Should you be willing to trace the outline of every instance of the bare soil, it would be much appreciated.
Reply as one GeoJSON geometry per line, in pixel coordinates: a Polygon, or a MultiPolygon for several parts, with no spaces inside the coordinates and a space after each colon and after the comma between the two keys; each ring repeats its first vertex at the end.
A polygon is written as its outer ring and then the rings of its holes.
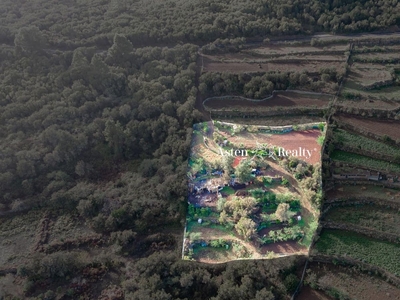
{"type": "Polygon", "coordinates": [[[312,289],[310,286],[303,286],[300,292],[296,297],[296,300],[333,300],[334,298],[327,296],[324,292],[317,290],[312,289]]]}
{"type": "Polygon", "coordinates": [[[206,108],[216,110],[227,109],[231,110],[238,109],[271,109],[279,107],[287,107],[285,108],[294,107],[323,108],[328,106],[332,96],[320,95],[306,94],[302,94],[294,92],[286,92],[284,93],[278,93],[274,94],[272,98],[264,100],[256,101],[243,100],[239,99],[225,99],[215,98],[208,100],[205,104],[206,108]]]}
{"type": "MultiPolygon", "coordinates": [[[[368,274],[364,274],[357,271],[353,268],[324,264],[310,263],[309,268],[316,276],[318,285],[328,289],[332,287],[336,290],[347,296],[351,299],[376,300],[377,299],[383,300],[390,299],[400,299],[400,289],[399,289],[383,280],[368,274]]],[[[300,299],[307,299],[305,298],[297,298],[300,299]]]]}
{"type": "Polygon", "coordinates": [[[386,200],[393,198],[393,200],[396,200],[400,202],[400,191],[398,190],[386,188],[370,185],[336,185],[335,188],[326,192],[325,195],[327,199],[332,199],[344,197],[351,197],[353,196],[358,197],[362,197],[362,196],[386,200]]]}
{"type": "Polygon", "coordinates": [[[357,54],[354,56],[360,59],[399,59],[399,53],[393,52],[384,53],[380,52],[377,52],[373,53],[369,53],[357,54]]]}
{"type": "Polygon", "coordinates": [[[267,46],[260,47],[245,51],[243,52],[253,52],[261,54],[281,54],[283,55],[295,53],[311,53],[309,52],[319,53],[319,51],[322,55],[325,51],[344,51],[348,50],[348,45],[332,45],[324,47],[316,47],[301,45],[303,46],[294,46],[275,45],[267,46]]]}
{"type": "Polygon", "coordinates": [[[203,72],[218,72],[241,73],[253,73],[274,71],[287,72],[301,72],[305,70],[312,73],[318,72],[322,68],[334,67],[338,70],[344,67],[344,60],[339,57],[324,61],[325,60],[316,61],[315,58],[310,57],[308,61],[306,58],[290,57],[290,59],[295,59],[300,61],[291,63],[279,62],[265,61],[267,60],[253,57],[249,58],[239,56],[235,58],[226,56],[221,58],[216,57],[204,56],[203,63],[203,72]]]}
{"type": "MultiPolygon", "coordinates": [[[[337,103],[335,104],[340,105],[346,107],[352,107],[360,109],[376,109],[383,110],[381,109],[392,110],[400,107],[399,103],[393,102],[395,101],[385,100],[372,99],[366,100],[356,100],[356,101],[344,99],[338,99],[337,103]]],[[[367,98],[371,98],[369,97],[367,96],[367,98]]]]}
{"type": "Polygon", "coordinates": [[[372,84],[383,81],[391,80],[392,78],[391,74],[388,68],[384,65],[377,64],[361,63],[353,63],[350,72],[348,76],[348,80],[360,85],[363,86],[371,85],[372,84]]]}
{"type": "Polygon", "coordinates": [[[245,147],[250,148],[254,148],[257,146],[257,142],[262,143],[273,145],[278,147],[282,147],[287,150],[299,149],[299,147],[312,151],[311,157],[308,158],[304,157],[298,157],[301,159],[311,164],[320,163],[321,159],[321,145],[317,144],[317,139],[321,132],[321,131],[317,129],[313,130],[301,131],[293,131],[288,133],[282,134],[274,134],[266,135],[268,134],[250,133],[246,132],[236,136],[229,138],[230,142],[238,145],[242,143],[245,147]]]}
{"type": "Polygon", "coordinates": [[[247,119],[239,118],[219,118],[218,120],[220,121],[239,124],[250,125],[274,126],[282,126],[296,124],[303,124],[321,122],[325,122],[325,119],[317,116],[301,115],[295,115],[293,116],[285,116],[283,119],[282,116],[275,116],[260,118],[245,118],[247,119]]]}
{"type": "Polygon", "coordinates": [[[261,253],[265,254],[266,253],[272,251],[275,253],[280,254],[295,254],[293,253],[300,254],[307,254],[308,252],[307,248],[301,245],[296,241],[286,241],[282,242],[278,242],[266,245],[261,246],[261,253]]]}
{"type": "Polygon", "coordinates": [[[363,131],[370,132],[379,136],[383,136],[385,135],[389,136],[393,139],[400,140],[400,122],[398,121],[388,120],[368,119],[354,116],[350,115],[341,114],[334,117],[334,119],[341,123],[349,124],[363,131]]]}

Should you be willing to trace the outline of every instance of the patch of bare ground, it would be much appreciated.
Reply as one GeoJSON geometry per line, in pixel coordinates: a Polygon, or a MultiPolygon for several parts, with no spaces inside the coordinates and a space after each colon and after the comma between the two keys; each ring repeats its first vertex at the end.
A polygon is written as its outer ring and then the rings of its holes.
{"type": "Polygon", "coordinates": [[[301,45],[303,46],[290,46],[278,45],[264,46],[255,48],[248,50],[242,52],[249,52],[249,53],[253,52],[258,54],[262,54],[266,55],[271,54],[278,54],[283,55],[297,53],[321,53],[334,51],[335,52],[340,52],[340,51],[344,52],[348,49],[349,45],[343,44],[345,45],[332,45],[324,47],[316,47],[301,45]]]}
{"type": "Polygon", "coordinates": [[[387,100],[370,99],[366,100],[350,100],[339,98],[336,103],[336,105],[341,106],[345,108],[369,109],[390,110],[400,108],[400,104],[398,102],[387,100]]]}
{"type": "Polygon", "coordinates": [[[373,300],[380,299],[378,300],[400,299],[400,289],[379,278],[357,271],[355,267],[350,268],[346,267],[314,263],[310,263],[305,281],[313,281],[321,290],[333,290],[338,292],[342,295],[354,299],[373,300]]]}
{"type": "Polygon", "coordinates": [[[276,93],[270,98],[265,100],[253,101],[233,97],[231,98],[211,98],[204,103],[205,108],[209,110],[244,110],[244,111],[253,109],[262,110],[272,110],[278,108],[323,108],[328,107],[329,103],[333,96],[327,95],[302,94],[294,92],[286,92],[282,93],[276,93]]]}
{"type": "Polygon", "coordinates": [[[368,61],[369,60],[385,60],[394,59],[398,60],[400,56],[400,54],[395,52],[386,52],[388,53],[382,52],[376,52],[374,53],[370,53],[356,54],[353,56],[352,57],[359,59],[368,61]]]}
{"type": "Polygon", "coordinates": [[[338,70],[344,66],[344,59],[340,60],[329,60],[313,61],[311,56],[309,61],[305,58],[300,59],[296,57],[290,59],[296,60],[292,63],[285,63],[285,61],[279,62],[269,61],[265,61],[265,59],[253,58],[245,60],[238,59],[233,61],[230,61],[225,58],[220,61],[204,57],[203,62],[203,72],[218,72],[241,73],[256,73],[273,71],[288,72],[303,72],[304,70],[311,73],[319,72],[320,68],[335,68],[338,70]]]}
{"type": "Polygon", "coordinates": [[[296,297],[296,300],[333,300],[335,299],[331,297],[326,295],[324,292],[319,290],[313,289],[310,286],[306,285],[307,286],[303,286],[300,292],[296,297]]]}
{"type": "Polygon", "coordinates": [[[368,86],[375,83],[379,82],[383,82],[392,80],[392,76],[388,67],[385,65],[366,63],[353,63],[349,72],[348,79],[361,86],[368,86]]]}
{"type": "Polygon", "coordinates": [[[42,223],[44,214],[36,211],[32,211],[25,214],[15,216],[12,218],[0,218],[0,269],[4,268],[15,267],[24,263],[30,258],[32,249],[42,237],[43,237],[47,234],[42,235],[40,232],[44,224],[42,223]]]}
{"type": "Polygon", "coordinates": [[[385,120],[357,117],[357,116],[341,114],[333,117],[339,123],[348,124],[357,129],[361,131],[370,132],[376,135],[380,136],[384,136],[386,135],[390,137],[395,140],[400,140],[400,122],[392,120],[385,120]]]}
{"type": "Polygon", "coordinates": [[[260,118],[225,118],[221,117],[217,120],[225,122],[248,125],[274,126],[281,126],[297,124],[303,124],[321,122],[325,122],[325,119],[317,116],[299,115],[294,115],[292,116],[285,116],[283,119],[282,116],[275,116],[260,118]]]}
{"type": "Polygon", "coordinates": [[[309,250],[305,247],[301,245],[296,241],[285,241],[283,242],[278,242],[266,245],[263,245],[260,250],[262,254],[266,254],[271,251],[275,253],[294,254],[307,254],[309,250]]]}
{"type": "Polygon", "coordinates": [[[340,62],[343,64],[338,64],[337,67],[344,67],[344,62],[346,61],[346,57],[344,54],[338,55],[316,55],[296,54],[294,55],[290,55],[282,56],[275,58],[274,58],[273,62],[283,62],[288,61],[292,62],[293,61],[297,62],[295,61],[316,62],[323,63],[332,62],[340,62]]]}
{"type": "Polygon", "coordinates": [[[22,285],[25,280],[19,277],[14,274],[8,274],[0,277],[0,299],[24,299],[25,295],[23,291],[22,285]]]}
{"type": "Polygon", "coordinates": [[[283,134],[269,134],[253,133],[245,132],[230,138],[229,139],[230,142],[237,145],[243,144],[246,148],[255,148],[257,145],[257,143],[261,143],[268,144],[283,148],[292,150],[301,148],[303,149],[307,149],[312,152],[310,157],[298,157],[301,159],[311,164],[315,164],[320,162],[321,158],[321,146],[317,142],[317,138],[321,135],[321,131],[317,129],[311,129],[313,130],[301,131],[294,131],[283,134]]]}
{"type": "Polygon", "coordinates": [[[62,215],[56,219],[53,223],[49,234],[48,243],[53,244],[59,243],[67,240],[71,240],[81,238],[88,237],[96,234],[94,230],[87,226],[84,221],[76,217],[71,216],[67,215],[62,215]]]}
{"type": "Polygon", "coordinates": [[[372,185],[337,185],[334,189],[330,190],[325,193],[326,198],[329,199],[348,198],[355,197],[360,198],[364,197],[369,198],[374,198],[384,200],[389,200],[393,201],[400,202],[400,191],[395,189],[386,188],[372,185]]]}

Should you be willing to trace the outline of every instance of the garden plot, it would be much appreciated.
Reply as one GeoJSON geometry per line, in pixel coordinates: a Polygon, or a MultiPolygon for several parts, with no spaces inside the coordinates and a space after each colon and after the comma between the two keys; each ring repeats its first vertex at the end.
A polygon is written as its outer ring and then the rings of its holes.
{"type": "Polygon", "coordinates": [[[306,254],[311,243],[317,224],[320,202],[322,198],[320,183],[321,146],[325,133],[325,123],[281,127],[249,126],[214,121],[195,125],[194,130],[188,171],[189,187],[187,224],[185,232],[183,258],[202,262],[215,263],[239,259],[258,259],[297,254],[306,254]]]}

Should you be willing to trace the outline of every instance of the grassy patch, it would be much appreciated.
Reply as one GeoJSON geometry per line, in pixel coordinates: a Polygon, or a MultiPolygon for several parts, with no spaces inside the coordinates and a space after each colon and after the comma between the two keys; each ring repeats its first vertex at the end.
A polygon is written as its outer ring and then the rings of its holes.
{"type": "Polygon", "coordinates": [[[235,194],[235,191],[232,187],[226,186],[221,190],[221,193],[224,193],[228,195],[232,195],[235,194]]]}

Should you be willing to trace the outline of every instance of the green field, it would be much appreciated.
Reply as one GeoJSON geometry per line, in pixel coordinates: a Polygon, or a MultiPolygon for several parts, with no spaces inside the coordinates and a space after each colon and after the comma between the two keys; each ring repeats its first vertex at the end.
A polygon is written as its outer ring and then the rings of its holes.
{"type": "Polygon", "coordinates": [[[334,207],[325,215],[324,220],[342,223],[348,223],[369,228],[388,233],[400,235],[400,213],[392,209],[373,205],[365,205],[359,206],[352,206],[334,207]]]}
{"type": "Polygon", "coordinates": [[[335,150],[331,155],[331,159],[338,161],[344,162],[376,170],[383,171],[394,172],[400,174],[400,165],[398,164],[391,163],[384,161],[375,159],[360,155],[352,153],[339,150],[335,150]]]}
{"type": "Polygon", "coordinates": [[[315,246],[315,248],[320,254],[332,255],[347,256],[360,261],[378,266],[400,277],[400,245],[393,244],[375,239],[369,238],[355,233],[338,230],[327,230],[327,229],[322,232],[318,241],[315,246]]]}
{"type": "Polygon", "coordinates": [[[393,146],[371,139],[367,138],[363,136],[351,133],[340,129],[336,129],[334,133],[335,140],[339,143],[345,146],[358,149],[387,155],[391,157],[400,157],[400,148],[393,146]]]}
{"type": "Polygon", "coordinates": [[[359,95],[363,98],[371,98],[383,100],[391,100],[398,101],[400,98],[400,88],[397,86],[391,86],[383,87],[371,90],[363,90],[358,84],[351,80],[347,80],[344,86],[343,90],[341,94],[343,97],[346,93],[350,93],[354,95],[359,95]]]}

